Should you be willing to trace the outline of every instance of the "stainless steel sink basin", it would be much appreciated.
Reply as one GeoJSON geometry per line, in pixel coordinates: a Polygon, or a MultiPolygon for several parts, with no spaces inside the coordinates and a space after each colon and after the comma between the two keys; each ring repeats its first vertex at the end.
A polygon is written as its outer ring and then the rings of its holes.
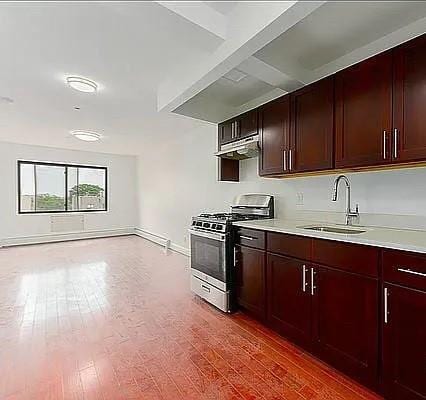
{"type": "Polygon", "coordinates": [[[359,234],[364,233],[367,231],[358,229],[346,228],[333,227],[325,226],[300,226],[302,227],[297,227],[300,228],[310,230],[326,232],[344,234],[359,234]]]}

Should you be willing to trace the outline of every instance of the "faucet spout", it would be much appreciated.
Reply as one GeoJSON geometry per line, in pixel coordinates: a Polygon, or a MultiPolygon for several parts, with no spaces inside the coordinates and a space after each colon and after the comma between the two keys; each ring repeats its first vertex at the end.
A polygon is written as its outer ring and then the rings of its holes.
{"type": "Polygon", "coordinates": [[[351,188],[349,180],[345,175],[341,175],[336,178],[336,179],[334,183],[334,187],[333,192],[332,201],[337,201],[338,197],[338,189],[340,181],[344,181],[346,188],[346,225],[352,225],[352,219],[354,218],[358,218],[359,216],[358,205],[356,206],[356,210],[354,211],[351,210],[351,188]]]}

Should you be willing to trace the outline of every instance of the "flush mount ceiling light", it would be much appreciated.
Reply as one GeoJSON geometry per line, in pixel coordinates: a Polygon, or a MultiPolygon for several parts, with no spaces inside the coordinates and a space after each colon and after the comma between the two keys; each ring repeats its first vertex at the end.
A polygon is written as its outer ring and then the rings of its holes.
{"type": "Polygon", "coordinates": [[[76,138],[83,141],[92,142],[100,140],[103,137],[98,133],[89,131],[79,130],[75,130],[70,133],[76,138]]]}
{"type": "Polygon", "coordinates": [[[67,84],[74,89],[78,90],[79,91],[89,93],[93,93],[97,91],[98,89],[98,85],[97,83],[86,78],[75,76],[70,76],[66,78],[66,80],[67,84]]]}

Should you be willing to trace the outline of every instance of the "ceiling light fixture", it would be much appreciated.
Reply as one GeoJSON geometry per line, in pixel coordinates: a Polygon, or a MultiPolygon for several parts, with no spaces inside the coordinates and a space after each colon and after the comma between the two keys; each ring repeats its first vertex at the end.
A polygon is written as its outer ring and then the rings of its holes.
{"type": "Polygon", "coordinates": [[[97,91],[98,89],[98,85],[97,83],[86,78],[75,76],[68,76],[66,79],[67,84],[74,89],[78,90],[79,91],[89,93],[93,93],[97,91]]]}
{"type": "Polygon", "coordinates": [[[89,131],[79,130],[75,130],[70,133],[76,138],[83,141],[92,142],[100,140],[103,137],[98,133],[89,131]]]}

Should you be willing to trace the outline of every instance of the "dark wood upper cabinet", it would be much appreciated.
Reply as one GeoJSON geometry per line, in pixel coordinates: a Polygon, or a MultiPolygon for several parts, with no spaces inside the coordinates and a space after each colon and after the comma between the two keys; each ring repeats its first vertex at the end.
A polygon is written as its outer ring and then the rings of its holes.
{"type": "Polygon", "coordinates": [[[409,162],[413,161],[426,160],[426,114],[425,110],[426,98],[426,35],[402,45],[394,50],[394,111],[392,158],[394,162],[409,162]]]}
{"type": "Polygon", "coordinates": [[[360,63],[336,74],[335,80],[336,110],[336,122],[335,133],[336,157],[335,164],[337,168],[371,166],[389,163],[391,159],[392,100],[392,52],[385,52],[360,63]]]}
{"type": "Polygon", "coordinates": [[[315,351],[322,358],[351,376],[355,377],[365,384],[373,387],[377,385],[378,351],[378,280],[355,274],[318,266],[314,269],[313,314],[314,318],[313,325],[313,335],[315,351]]]}
{"type": "Polygon", "coordinates": [[[291,139],[289,163],[290,172],[302,172],[329,169],[333,168],[334,160],[334,76],[320,81],[299,90],[291,94],[291,139]]]}
{"type": "Polygon", "coordinates": [[[290,96],[284,96],[261,107],[259,111],[260,156],[259,157],[259,173],[261,176],[277,174],[288,172],[289,128],[290,128],[290,96]]]}
{"type": "Polygon", "coordinates": [[[235,246],[236,253],[235,278],[236,285],[235,286],[237,303],[255,317],[261,320],[265,319],[265,252],[260,250],[243,246],[235,246]]]}
{"type": "Polygon", "coordinates": [[[238,138],[242,138],[254,135],[258,133],[258,113],[257,109],[248,112],[238,117],[237,122],[237,130],[238,138]]]}
{"type": "Polygon", "coordinates": [[[230,142],[233,140],[234,127],[233,122],[225,122],[218,125],[219,144],[222,144],[230,142]]]}
{"type": "Polygon", "coordinates": [[[311,298],[308,286],[304,284],[307,280],[308,268],[305,262],[289,257],[270,254],[268,252],[267,257],[267,318],[268,324],[280,333],[299,344],[309,348],[311,341],[311,298]]]}
{"type": "Polygon", "coordinates": [[[403,400],[426,400],[426,292],[385,283],[386,296],[384,300],[386,304],[387,316],[384,321],[383,338],[383,357],[385,392],[386,399],[403,400]]]}

